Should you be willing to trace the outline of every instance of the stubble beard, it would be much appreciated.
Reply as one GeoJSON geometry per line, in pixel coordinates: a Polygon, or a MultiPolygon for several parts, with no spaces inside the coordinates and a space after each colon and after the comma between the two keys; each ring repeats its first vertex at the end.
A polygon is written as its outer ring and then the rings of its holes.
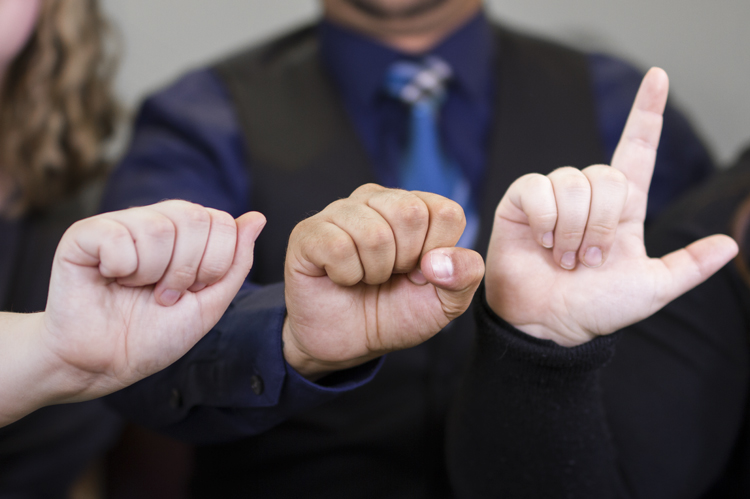
{"type": "Polygon", "coordinates": [[[378,0],[347,0],[348,3],[361,12],[370,16],[385,20],[404,20],[417,17],[439,7],[449,0],[417,0],[410,5],[397,8],[391,8],[383,6],[378,0]]]}

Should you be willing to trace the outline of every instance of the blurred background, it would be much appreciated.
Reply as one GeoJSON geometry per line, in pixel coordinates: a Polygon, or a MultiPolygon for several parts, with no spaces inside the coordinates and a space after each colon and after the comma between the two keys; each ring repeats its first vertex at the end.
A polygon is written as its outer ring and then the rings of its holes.
{"type": "MultiPolygon", "coordinates": [[[[750,139],[750,62],[746,55],[750,40],[747,24],[750,19],[750,3],[746,0],[578,0],[485,0],[486,7],[491,17],[507,24],[591,51],[602,51],[625,58],[644,70],[651,66],[662,66],[670,75],[673,101],[686,113],[720,162],[728,163],[750,139]]],[[[123,36],[124,51],[117,83],[119,94],[129,108],[134,109],[144,95],[168,83],[186,70],[203,65],[245,44],[260,40],[314,18],[319,13],[318,0],[104,0],[103,5],[123,36]]]]}

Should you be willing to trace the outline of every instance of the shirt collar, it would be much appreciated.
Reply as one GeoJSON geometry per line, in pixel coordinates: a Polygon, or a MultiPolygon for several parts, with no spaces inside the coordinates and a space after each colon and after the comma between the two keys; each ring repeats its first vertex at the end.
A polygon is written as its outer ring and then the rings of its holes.
{"type": "MultiPolygon", "coordinates": [[[[321,45],[321,55],[323,62],[345,100],[353,100],[365,105],[372,103],[382,88],[385,74],[391,64],[399,59],[413,59],[422,57],[402,53],[373,39],[324,19],[318,26],[321,45]]],[[[492,62],[494,53],[493,34],[492,29],[483,12],[480,12],[446,38],[434,48],[423,55],[437,55],[451,65],[456,83],[473,99],[481,99],[486,95],[492,76],[492,62]]]]}

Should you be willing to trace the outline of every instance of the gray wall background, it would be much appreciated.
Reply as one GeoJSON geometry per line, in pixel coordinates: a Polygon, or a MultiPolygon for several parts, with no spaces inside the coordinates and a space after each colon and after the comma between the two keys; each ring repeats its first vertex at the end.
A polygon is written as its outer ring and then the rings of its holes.
{"type": "MultiPolygon", "coordinates": [[[[750,2],[745,0],[636,0],[485,0],[490,16],[514,26],[551,37],[585,49],[603,51],[623,57],[640,67],[661,66],[670,74],[673,101],[683,109],[721,161],[730,161],[750,139],[750,63],[746,55],[750,40],[747,24],[750,19],[750,2]]],[[[104,8],[120,29],[124,40],[124,52],[117,82],[118,92],[129,107],[134,108],[143,95],[169,82],[186,70],[200,65],[246,43],[259,40],[313,18],[319,13],[318,0],[103,0],[104,8]]]]}

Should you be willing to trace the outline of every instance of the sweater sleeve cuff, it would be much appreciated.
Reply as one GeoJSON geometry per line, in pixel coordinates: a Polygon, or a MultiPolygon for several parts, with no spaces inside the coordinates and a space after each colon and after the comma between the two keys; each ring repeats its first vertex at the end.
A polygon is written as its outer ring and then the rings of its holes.
{"type": "MultiPolygon", "coordinates": [[[[558,375],[578,375],[599,369],[608,363],[614,354],[615,346],[620,337],[620,333],[597,337],[586,343],[573,347],[564,347],[550,340],[539,339],[520,331],[496,314],[487,303],[484,282],[475,296],[476,303],[474,309],[478,328],[477,347],[486,355],[494,356],[498,361],[503,358],[507,361],[512,360],[514,364],[530,369],[537,369],[545,371],[554,371],[558,375]]],[[[520,376],[524,374],[524,370],[516,374],[520,376]]]]}

